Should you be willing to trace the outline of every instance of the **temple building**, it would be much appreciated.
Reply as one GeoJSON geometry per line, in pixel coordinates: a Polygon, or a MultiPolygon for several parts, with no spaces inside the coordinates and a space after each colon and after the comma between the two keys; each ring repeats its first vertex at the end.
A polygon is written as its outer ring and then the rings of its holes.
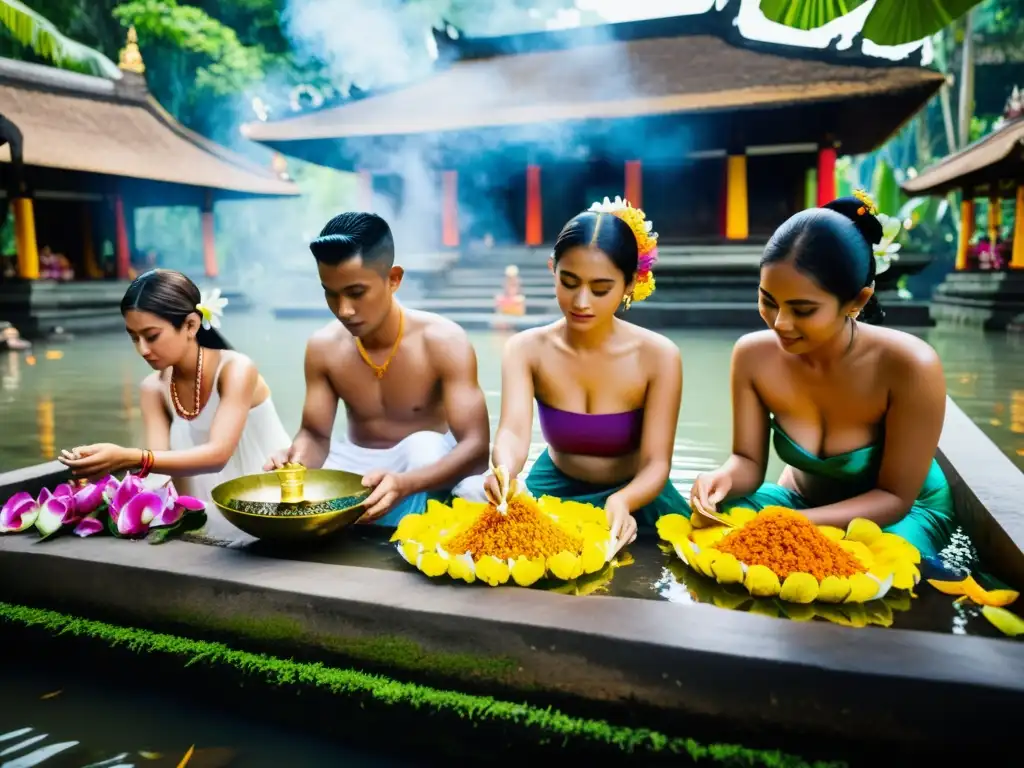
{"type": "Polygon", "coordinates": [[[193,206],[200,209],[205,272],[211,279],[219,274],[214,238],[214,211],[217,200],[300,194],[298,188],[277,169],[263,167],[188,130],[167,113],[148,92],[144,76],[145,69],[132,28],[120,60],[121,78],[116,81],[8,59],[0,59],[0,188],[14,214],[16,254],[0,254],[5,261],[0,276],[0,313],[12,322],[29,311],[31,288],[18,284],[49,277],[65,281],[108,277],[123,281],[131,277],[135,260],[133,212],[147,206],[193,206]],[[112,259],[105,264],[98,246],[104,242],[113,243],[112,259]]]}
{"type": "Polygon", "coordinates": [[[427,165],[438,210],[423,244],[458,249],[487,238],[504,245],[537,246],[551,243],[564,222],[602,196],[623,195],[656,223],[663,245],[762,244],[787,215],[834,197],[836,155],[866,153],[880,146],[942,86],[944,76],[913,61],[894,62],[861,54],[859,37],[848,50],[800,48],[745,39],[736,28],[734,9],[703,14],[489,38],[467,38],[449,26],[434,35],[438,56],[431,76],[388,91],[365,93],[284,120],[246,124],[243,134],[286,155],[360,174],[366,206],[370,190],[389,196],[399,210],[408,179],[401,166],[415,156],[427,165]]]}
{"type": "Polygon", "coordinates": [[[960,193],[960,220],[954,269],[937,289],[932,304],[932,314],[935,319],[980,325],[989,329],[1002,329],[1013,323],[1024,324],[1024,101],[1019,88],[1014,88],[1005,108],[1001,123],[993,132],[958,152],[948,156],[900,185],[909,196],[931,195],[945,197],[951,193],[960,193]]]}

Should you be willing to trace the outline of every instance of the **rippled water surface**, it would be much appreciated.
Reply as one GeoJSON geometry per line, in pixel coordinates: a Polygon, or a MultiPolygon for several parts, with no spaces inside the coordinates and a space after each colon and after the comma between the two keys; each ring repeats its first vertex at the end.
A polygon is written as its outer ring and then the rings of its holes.
{"type": "Polygon", "coordinates": [[[105,685],[101,669],[89,675],[87,659],[78,673],[50,673],[41,665],[17,665],[8,657],[0,663],[0,764],[4,768],[178,768],[191,746],[195,749],[187,762],[188,768],[311,768],[315,766],[389,767],[404,764],[383,757],[340,747],[337,743],[323,741],[295,731],[262,723],[257,726],[229,712],[204,706],[201,700],[182,701],[180,697],[162,696],[157,691],[157,680],[143,688],[105,685]]]}
{"type": "MultiPolygon", "coordinates": [[[[124,334],[116,333],[39,346],[32,355],[0,352],[0,470],[14,469],[54,458],[61,447],[103,441],[137,445],[141,437],[141,420],[138,405],[138,383],[149,371],[124,334]]],[[[949,392],[959,405],[1018,466],[1024,469],[1024,337],[931,329],[920,332],[940,353],[946,372],[949,392]]],[[[686,489],[696,474],[717,465],[728,454],[731,425],[728,383],[729,356],[737,332],[694,330],[668,332],[682,349],[685,373],[684,390],[672,479],[686,489]]],[[[304,391],[302,364],[305,338],[322,323],[316,320],[274,320],[270,315],[257,311],[228,319],[225,333],[237,349],[253,357],[274,392],[274,401],[289,433],[298,426],[304,391]]],[[[500,353],[508,334],[497,332],[471,333],[479,358],[479,377],[486,394],[493,427],[497,423],[500,398],[500,353]]],[[[776,475],[782,466],[773,458],[768,477],[776,475]]],[[[540,452],[540,431],[536,431],[534,453],[540,452]]],[[[340,412],[337,431],[344,431],[344,412],[340,412]]]]}

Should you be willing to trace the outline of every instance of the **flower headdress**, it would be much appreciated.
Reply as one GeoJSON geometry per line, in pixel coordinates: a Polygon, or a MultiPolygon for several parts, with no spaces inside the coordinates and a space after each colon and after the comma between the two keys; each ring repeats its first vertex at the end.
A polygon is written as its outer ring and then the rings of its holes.
{"type": "Polygon", "coordinates": [[[885,272],[890,268],[892,261],[899,260],[897,255],[902,246],[895,242],[903,226],[899,218],[880,213],[873,199],[863,190],[857,189],[853,194],[863,205],[857,210],[858,215],[864,215],[869,213],[877,218],[882,227],[883,235],[880,242],[872,246],[876,267],[875,272],[876,276],[885,272]]]}
{"type": "Polygon", "coordinates": [[[639,255],[636,279],[633,289],[625,298],[626,309],[635,301],[642,301],[649,297],[655,289],[655,282],[652,270],[657,260],[657,246],[658,234],[654,232],[652,222],[645,220],[645,214],[641,209],[635,208],[628,202],[617,196],[613,202],[607,197],[600,203],[594,202],[588,211],[599,213],[609,213],[623,220],[632,230],[637,242],[639,255]]]}
{"type": "Polygon", "coordinates": [[[202,321],[202,327],[207,330],[212,328],[216,329],[220,327],[220,316],[222,316],[224,307],[228,304],[228,299],[221,297],[221,289],[215,287],[208,296],[205,292],[201,292],[200,302],[195,307],[197,312],[201,315],[202,321]]]}

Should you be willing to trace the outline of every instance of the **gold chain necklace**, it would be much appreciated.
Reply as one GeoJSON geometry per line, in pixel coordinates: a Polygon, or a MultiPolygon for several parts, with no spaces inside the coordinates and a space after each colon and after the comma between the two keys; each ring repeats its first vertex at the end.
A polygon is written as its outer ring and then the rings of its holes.
{"type": "Polygon", "coordinates": [[[398,334],[392,349],[386,361],[381,365],[375,364],[369,356],[360,339],[356,338],[355,342],[358,350],[363,360],[374,372],[378,379],[382,379],[391,363],[396,355],[403,336],[404,326],[404,312],[400,312],[400,316],[398,334]]]}
{"type": "Polygon", "coordinates": [[[201,409],[201,393],[203,369],[203,348],[200,346],[198,350],[195,385],[194,409],[190,411],[185,410],[179,400],[174,380],[173,368],[171,374],[170,390],[173,403],[176,411],[183,419],[191,421],[199,416],[201,409]]]}

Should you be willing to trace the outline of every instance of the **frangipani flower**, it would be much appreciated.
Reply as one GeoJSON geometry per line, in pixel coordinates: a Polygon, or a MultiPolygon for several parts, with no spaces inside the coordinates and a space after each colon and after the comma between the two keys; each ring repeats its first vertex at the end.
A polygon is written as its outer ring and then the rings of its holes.
{"type": "Polygon", "coordinates": [[[881,241],[872,248],[876,262],[876,275],[882,274],[891,267],[891,262],[897,260],[901,245],[895,242],[903,226],[903,222],[898,218],[879,213],[876,217],[882,225],[883,233],[881,241]]]}
{"type": "Polygon", "coordinates": [[[215,329],[220,327],[220,318],[223,314],[224,307],[229,303],[227,299],[221,297],[221,289],[215,287],[208,295],[202,291],[200,303],[196,305],[196,308],[202,316],[202,327],[208,330],[212,327],[215,329]]]}
{"type": "MultiPolygon", "coordinates": [[[[564,549],[546,556],[522,553],[512,557],[499,558],[491,554],[453,551],[450,546],[459,536],[481,521],[489,509],[488,505],[471,503],[457,498],[450,507],[431,500],[425,514],[409,515],[402,519],[391,539],[403,559],[430,577],[446,576],[469,583],[479,580],[491,586],[513,583],[526,588],[546,578],[568,581],[600,571],[614,558],[616,541],[612,538],[604,511],[593,506],[561,501],[548,495],[534,502],[542,515],[566,535],[566,539],[577,541],[577,551],[564,549]]],[[[521,511],[514,499],[509,505],[510,511],[501,518],[516,525],[521,511]]]]}
{"type": "Polygon", "coordinates": [[[658,519],[657,526],[660,537],[671,545],[678,557],[693,570],[722,584],[739,584],[753,597],[777,597],[783,601],[796,604],[825,603],[863,603],[882,598],[892,589],[911,590],[921,578],[917,567],[921,554],[908,542],[895,534],[885,533],[873,522],[862,519],[852,521],[846,531],[828,526],[817,526],[819,531],[856,559],[867,571],[847,577],[827,576],[820,581],[809,573],[792,572],[782,580],[768,567],[757,564],[748,566],[729,553],[716,549],[715,545],[733,531],[756,519],[757,513],[749,509],[737,508],[720,515],[735,527],[717,526],[695,529],[683,515],[668,515],[658,519]]]}
{"type": "Polygon", "coordinates": [[[0,534],[17,533],[25,531],[33,527],[38,516],[39,508],[36,500],[28,492],[20,492],[10,497],[0,510],[0,534]]]}

